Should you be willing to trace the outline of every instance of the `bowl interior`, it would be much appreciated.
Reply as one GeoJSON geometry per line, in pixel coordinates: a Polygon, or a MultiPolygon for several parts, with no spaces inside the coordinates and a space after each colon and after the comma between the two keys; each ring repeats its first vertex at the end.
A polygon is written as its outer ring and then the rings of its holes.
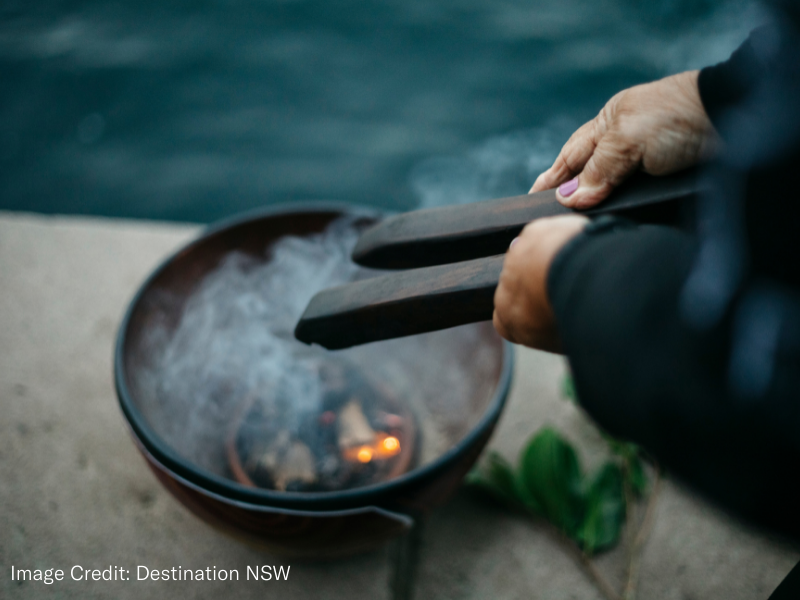
{"type": "MultiPolygon", "coordinates": [[[[336,276],[303,275],[306,296],[293,296],[285,280],[272,280],[269,269],[282,255],[273,253],[291,236],[315,245],[317,237],[347,212],[348,228],[356,231],[375,221],[375,215],[355,209],[314,207],[303,210],[293,209],[253,216],[213,228],[173,256],[145,282],[130,309],[121,334],[118,379],[122,379],[123,407],[143,443],[187,467],[189,471],[232,489],[255,486],[255,493],[328,493],[343,489],[367,488],[435,463],[474,429],[490,407],[503,367],[503,345],[490,324],[479,324],[332,352],[299,343],[288,335],[303,310],[309,293],[335,282],[336,276]],[[221,285],[231,289],[226,302],[245,303],[249,294],[280,310],[263,318],[280,320],[281,347],[288,348],[289,356],[277,358],[259,342],[258,318],[246,336],[226,340],[213,329],[228,318],[197,322],[199,296],[214,304],[216,296],[207,296],[208,284],[235,255],[245,262],[244,274],[257,273],[257,287],[240,294],[229,282],[221,285]],[[364,428],[389,451],[364,465],[364,428]],[[325,471],[323,447],[340,449],[339,461],[326,480],[321,474],[325,471]],[[189,369],[181,367],[190,353],[199,353],[189,369]],[[301,416],[286,417],[282,410],[297,411],[301,416]],[[321,398],[315,405],[308,397],[321,398]]],[[[345,277],[362,277],[376,274],[346,270],[345,277]]]]}

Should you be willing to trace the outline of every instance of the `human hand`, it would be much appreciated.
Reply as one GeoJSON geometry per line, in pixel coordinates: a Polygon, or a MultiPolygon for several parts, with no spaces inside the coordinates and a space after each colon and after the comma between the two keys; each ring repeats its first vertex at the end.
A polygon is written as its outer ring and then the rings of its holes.
{"type": "Polygon", "coordinates": [[[506,254],[494,300],[493,325],[500,335],[512,342],[552,352],[559,352],[560,346],[554,316],[546,288],[546,282],[551,263],[559,250],[585,227],[589,220],[581,215],[566,215],[539,219],[528,224],[514,241],[506,254]]]}
{"type": "Polygon", "coordinates": [[[597,117],[582,126],[570,137],[552,166],[538,177],[530,193],[559,187],[556,196],[561,203],[571,208],[582,209],[589,208],[604,200],[617,185],[639,168],[652,175],[666,175],[696,164],[713,154],[718,144],[718,137],[702,105],[697,84],[698,71],[689,71],[621,91],[608,101],[597,117]]]}

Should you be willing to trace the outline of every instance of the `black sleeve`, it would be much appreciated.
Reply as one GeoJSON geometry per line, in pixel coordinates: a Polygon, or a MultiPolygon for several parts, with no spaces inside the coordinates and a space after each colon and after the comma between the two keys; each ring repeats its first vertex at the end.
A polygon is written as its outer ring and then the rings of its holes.
{"type": "Polygon", "coordinates": [[[558,254],[548,275],[548,291],[582,406],[609,433],[640,443],[668,469],[700,491],[751,520],[800,538],[799,495],[789,473],[794,473],[800,461],[796,448],[775,433],[775,411],[788,410],[794,427],[798,423],[794,392],[761,405],[738,402],[729,394],[730,321],[724,321],[711,331],[698,332],[685,324],[681,316],[681,290],[694,260],[694,239],[686,234],[663,226],[618,226],[581,233],[558,254]]]}
{"type": "Polygon", "coordinates": [[[670,472],[742,516],[800,540],[800,487],[794,483],[800,466],[800,241],[797,231],[800,202],[795,174],[800,158],[800,7],[788,2],[774,7],[771,25],[757,29],[727,62],[700,71],[699,86],[703,103],[726,144],[705,176],[711,187],[698,201],[698,227],[693,236],[667,227],[598,219],[559,252],[548,273],[548,292],[581,403],[599,425],[615,435],[641,443],[670,472]],[[697,320],[698,308],[706,307],[710,293],[723,300],[713,319],[697,320]],[[697,284],[709,293],[697,295],[697,284]]]}
{"type": "Polygon", "coordinates": [[[752,32],[746,41],[727,60],[712,66],[705,67],[699,72],[698,83],[700,97],[707,114],[716,128],[720,130],[720,121],[726,110],[739,103],[756,84],[763,69],[756,48],[763,45],[773,33],[767,25],[752,32]]]}

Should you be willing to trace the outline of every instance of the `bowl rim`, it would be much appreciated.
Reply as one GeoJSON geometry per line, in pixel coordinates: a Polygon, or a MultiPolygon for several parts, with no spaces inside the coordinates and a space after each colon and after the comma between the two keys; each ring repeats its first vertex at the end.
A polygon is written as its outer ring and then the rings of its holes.
{"type": "Polygon", "coordinates": [[[124,367],[124,350],[133,313],[156,278],[176,259],[203,243],[210,237],[256,220],[293,214],[327,212],[379,218],[389,215],[389,211],[338,201],[298,201],[267,206],[244,212],[208,225],[198,236],[180,247],[164,258],[140,285],[127,307],[118,329],[114,352],[114,378],[118,401],[126,421],[139,444],[163,467],[195,488],[218,499],[226,499],[231,503],[299,510],[328,510],[389,504],[406,489],[420,484],[453,466],[497,422],[507,399],[513,374],[514,352],[513,345],[502,339],[501,370],[490,401],[477,423],[454,445],[434,460],[392,479],[356,488],[326,492],[282,492],[243,485],[197,466],[181,456],[151,428],[144,416],[133,402],[124,367]]]}

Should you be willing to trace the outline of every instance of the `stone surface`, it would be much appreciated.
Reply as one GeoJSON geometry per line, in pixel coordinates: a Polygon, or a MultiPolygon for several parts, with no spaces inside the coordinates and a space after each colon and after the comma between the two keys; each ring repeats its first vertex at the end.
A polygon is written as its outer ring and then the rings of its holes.
{"type": "MultiPolygon", "coordinates": [[[[0,540],[0,599],[57,598],[215,598],[235,592],[237,598],[388,598],[389,553],[384,550],[338,562],[317,564],[288,563],[250,549],[215,532],[186,511],[160,488],[133,446],[116,401],[112,381],[112,349],[117,325],[136,287],[160,260],[199,231],[194,227],[139,222],[46,217],[0,213],[0,540]],[[291,564],[287,582],[77,582],[68,580],[52,585],[11,582],[11,567],[30,569],[121,566],[134,571],[135,566],[236,569],[244,576],[246,565],[291,564]]],[[[433,514],[424,532],[417,598],[601,599],[574,559],[545,525],[502,509],[464,490],[446,507],[433,514]]],[[[638,597],[656,600],[725,599],[764,599],[800,557],[796,549],[742,526],[668,480],[659,494],[653,532],[644,546],[638,597]]],[[[522,349],[518,353],[513,394],[491,446],[513,458],[527,437],[544,424],[553,424],[581,446],[584,462],[590,468],[603,457],[597,432],[575,407],[558,396],[564,365],[559,357],[522,349]]],[[[627,558],[623,548],[598,558],[597,566],[615,586],[621,584],[627,558]]]]}

